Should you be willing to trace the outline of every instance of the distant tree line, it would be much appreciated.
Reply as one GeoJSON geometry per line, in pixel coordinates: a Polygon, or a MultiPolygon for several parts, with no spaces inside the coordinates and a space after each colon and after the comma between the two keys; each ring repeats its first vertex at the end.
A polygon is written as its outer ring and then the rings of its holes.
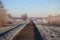
{"type": "Polygon", "coordinates": [[[48,23],[51,24],[60,26],[60,15],[54,16],[49,15],[48,18],[48,23]]]}

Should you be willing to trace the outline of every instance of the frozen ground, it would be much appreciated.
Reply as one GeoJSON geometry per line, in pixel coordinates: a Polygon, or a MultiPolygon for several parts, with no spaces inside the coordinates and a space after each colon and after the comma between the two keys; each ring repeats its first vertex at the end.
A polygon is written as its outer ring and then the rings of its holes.
{"type": "Polygon", "coordinates": [[[24,23],[26,21],[22,22],[17,22],[11,25],[12,26],[4,27],[0,27],[0,34],[7,31],[8,30],[9,30],[15,27],[20,24],[24,23]]]}
{"type": "Polygon", "coordinates": [[[41,22],[35,22],[36,25],[39,31],[40,33],[41,31],[41,34],[44,39],[45,40],[60,40],[60,27],[56,26],[55,27],[53,26],[44,25],[43,27],[40,23],[41,22]]]}

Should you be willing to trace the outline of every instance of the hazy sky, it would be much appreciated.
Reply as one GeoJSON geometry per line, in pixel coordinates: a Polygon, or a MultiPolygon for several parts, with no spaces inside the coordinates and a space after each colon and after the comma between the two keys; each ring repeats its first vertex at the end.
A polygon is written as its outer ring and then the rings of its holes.
{"type": "Polygon", "coordinates": [[[19,16],[24,13],[26,13],[30,16],[37,16],[35,17],[44,16],[48,16],[50,14],[55,15],[60,14],[60,0],[3,0],[3,3],[5,7],[7,10],[8,11],[14,16],[19,16]]]}

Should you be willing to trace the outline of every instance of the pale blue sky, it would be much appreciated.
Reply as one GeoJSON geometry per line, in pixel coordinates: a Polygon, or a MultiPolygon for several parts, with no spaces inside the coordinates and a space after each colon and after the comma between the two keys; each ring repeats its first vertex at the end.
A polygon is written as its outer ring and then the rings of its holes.
{"type": "Polygon", "coordinates": [[[60,14],[60,0],[3,0],[3,3],[5,7],[7,10],[8,11],[14,16],[18,16],[18,17],[22,14],[26,12],[29,16],[37,16],[35,17],[44,16],[48,16],[49,14],[54,15],[60,14]]]}

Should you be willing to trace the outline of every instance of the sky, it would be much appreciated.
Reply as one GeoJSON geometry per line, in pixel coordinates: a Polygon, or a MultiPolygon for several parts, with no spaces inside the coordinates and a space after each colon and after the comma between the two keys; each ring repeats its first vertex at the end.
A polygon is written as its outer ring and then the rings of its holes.
{"type": "Polygon", "coordinates": [[[28,16],[31,17],[38,17],[51,15],[55,15],[60,14],[60,0],[2,0],[3,4],[4,4],[5,8],[7,11],[9,13],[13,16],[20,17],[22,14],[27,13],[28,16]]]}

